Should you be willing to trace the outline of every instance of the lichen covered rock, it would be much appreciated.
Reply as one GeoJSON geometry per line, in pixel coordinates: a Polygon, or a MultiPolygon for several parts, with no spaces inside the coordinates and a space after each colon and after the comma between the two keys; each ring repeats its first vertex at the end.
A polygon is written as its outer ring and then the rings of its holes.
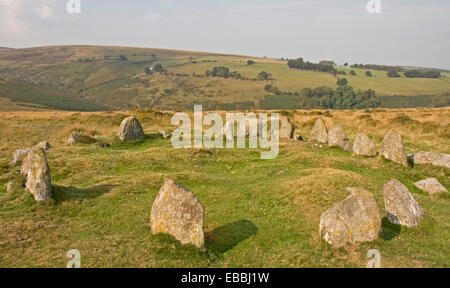
{"type": "Polygon", "coordinates": [[[328,134],[328,145],[331,147],[339,147],[344,150],[348,151],[352,151],[352,146],[345,132],[340,126],[336,126],[331,129],[328,134]]]}
{"type": "Polygon", "coordinates": [[[36,201],[45,201],[51,199],[51,180],[50,169],[47,160],[45,151],[41,148],[33,148],[27,155],[22,164],[21,171],[25,176],[26,180],[26,189],[32,193],[36,201]]]}
{"type": "Polygon", "coordinates": [[[117,137],[124,142],[138,140],[143,140],[145,137],[143,129],[140,123],[136,118],[132,116],[125,119],[122,122],[117,133],[117,137]]]}
{"type": "Polygon", "coordinates": [[[310,141],[313,141],[321,143],[327,143],[328,141],[328,132],[326,127],[325,124],[321,118],[317,119],[311,133],[310,141]]]}
{"type": "Polygon", "coordinates": [[[366,134],[362,133],[361,133],[356,136],[356,137],[353,144],[353,151],[356,155],[369,156],[371,157],[376,156],[377,153],[375,144],[374,143],[366,134]]]}
{"type": "Polygon", "coordinates": [[[387,219],[391,222],[395,224],[402,225],[409,227],[413,227],[418,225],[421,219],[425,216],[425,212],[416,201],[406,186],[405,187],[402,183],[395,179],[393,179],[385,184],[383,188],[383,196],[385,205],[386,215],[387,219]]]}
{"type": "Polygon", "coordinates": [[[173,236],[183,244],[192,244],[198,247],[204,247],[204,236],[203,225],[205,210],[204,206],[200,202],[195,195],[186,188],[176,183],[172,179],[167,179],[161,187],[152,207],[150,223],[152,234],[163,233],[167,233],[173,236]]]}
{"type": "Polygon", "coordinates": [[[397,132],[393,130],[389,130],[384,136],[381,146],[380,150],[380,154],[385,158],[392,161],[400,164],[404,166],[408,166],[407,157],[403,146],[402,135],[397,132]]]}
{"type": "Polygon", "coordinates": [[[337,203],[331,208],[323,213],[320,218],[319,232],[322,238],[334,247],[343,247],[346,243],[365,242],[369,242],[377,239],[381,230],[381,214],[375,198],[372,194],[360,188],[346,188],[352,194],[342,201],[337,203]]]}

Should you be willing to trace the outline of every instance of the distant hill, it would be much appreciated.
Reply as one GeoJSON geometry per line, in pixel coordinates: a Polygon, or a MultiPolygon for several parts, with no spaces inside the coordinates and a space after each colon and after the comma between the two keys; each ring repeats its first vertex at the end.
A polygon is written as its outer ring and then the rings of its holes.
{"type": "MultiPolygon", "coordinates": [[[[349,85],[362,90],[373,89],[378,97],[402,96],[399,106],[410,100],[406,96],[439,97],[450,94],[450,72],[443,72],[442,79],[430,79],[388,78],[385,71],[372,71],[372,78],[365,75],[366,70],[349,68],[337,68],[347,75],[335,75],[329,73],[290,69],[285,60],[189,51],[145,48],[99,46],[49,46],[43,47],[19,49],[0,48],[0,87],[3,92],[0,97],[14,102],[27,103],[53,109],[90,111],[107,109],[112,110],[125,110],[139,108],[149,108],[165,110],[192,110],[194,103],[202,103],[205,109],[224,110],[267,108],[265,109],[284,107],[291,109],[298,108],[296,96],[305,88],[314,88],[322,86],[336,87],[337,78],[347,78],[349,85]],[[215,67],[226,67],[231,72],[235,71],[241,77],[237,79],[204,76],[207,70],[211,71],[215,67]],[[263,90],[267,84],[271,84],[284,94],[279,97],[263,90]],[[256,79],[262,70],[271,75],[272,80],[266,81],[256,79]],[[165,73],[151,73],[150,67],[154,67],[161,63],[165,73]],[[355,76],[349,75],[350,70],[357,72],[355,76]],[[267,100],[267,96],[278,99],[267,100]],[[255,61],[250,66],[248,60],[255,61]]],[[[424,103],[433,102],[420,100],[409,103],[424,103]]],[[[390,106],[396,105],[396,101],[388,101],[390,106]]]]}

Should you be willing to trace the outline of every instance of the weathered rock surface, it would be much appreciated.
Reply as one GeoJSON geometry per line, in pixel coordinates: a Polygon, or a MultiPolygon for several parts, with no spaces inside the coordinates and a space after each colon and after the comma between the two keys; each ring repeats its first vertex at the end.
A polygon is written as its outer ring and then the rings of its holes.
{"type": "Polygon", "coordinates": [[[26,177],[26,189],[30,191],[33,195],[36,201],[43,201],[47,200],[51,198],[51,182],[50,169],[47,160],[45,151],[41,148],[33,148],[27,155],[22,164],[21,171],[26,177]]]}
{"type": "Polygon", "coordinates": [[[204,206],[200,202],[195,195],[186,188],[174,182],[173,180],[167,179],[161,187],[152,207],[150,223],[152,234],[163,233],[167,233],[173,236],[183,244],[192,244],[198,247],[204,247],[204,236],[203,225],[205,210],[204,206]]]}
{"type": "Polygon", "coordinates": [[[10,166],[14,166],[18,164],[19,162],[23,161],[23,160],[31,149],[32,148],[22,148],[24,149],[19,149],[14,152],[13,157],[13,158],[9,163],[10,166]]]}
{"type": "Polygon", "coordinates": [[[402,136],[397,132],[393,130],[389,130],[384,136],[381,146],[380,150],[380,154],[385,158],[392,161],[400,164],[404,166],[408,166],[407,157],[403,145],[402,136]]]}
{"type": "Polygon", "coordinates": [[[383,196],[384,200],[387,219],[391,222],[396,224],[403,225],[409,227],[413,227],[418,225],[421,219],[425,216],[425,212],[416,201],[406,186],[405,187],[402,183],[395,179],[393,179],[385,184],[383,188],[383,196]]]}
{"type": "Polygon", "coordinates": [[[372,241],[378,238],[381,228],[381,214],[375,198],[372,194],[360,188],[346,188],[352,194],[342,201],[337,203],[331,208],[323,213],[320,218],[319,232],[322,238],[334,247],[339,247],[343,246],[347,243],[364,242],[372,241]]]}
{"type": "Polygon", "coordinates": [[[46,151],[52,148],[51,144],[49,142],[45,141],[43,142],[38,143],[35,147],[43,149],[45,151],[46,151]]]}
{"type": "Polygon", "coordinates": [[[413,154],[412,157],[414,164],[431,164],[435,166],[441,166],[445,167],[450,168],[450,154],[439,153],[429,152],[420,152],[413,154]]]}
{"type": "Polygon", "coordinates": [[[310,141],[315,141],[321,143],[327,143],[328,141],[328,132],[323,120],[320,118],[318,119],[317,119],[311,133],[311,136],[310,141]]]}
{"type": "Polygon", "coordinates": [[[439,193],[448,192],[446,188],[435,178],[427,178],[429,179],[422,180],[415,183],[415,186],[419,189],[423,191],[428,192],[430,195],[439,193]]]}
{"type": "Polygon", "coordinates": [[[339,147],[344,150],[348,151],[352,151],[352,146],[344,130],[339,126],[335,126],[329,131],[328,136],[328,145],[331,147],[339,147]]]}
{"type": "Polygon", "coordinates": [[[141,140],[145,138],[144,132],[142,127],[139,121],[134,117],[129,117],[125,119],[124,119],[121,124],[117,133],[118,138],[122,140],[124,142],[136,140],[141,140]]]}
{"type": "Polygon", "coordinates": [[[366,134],[362,133],[361,133],[356,136],[356,137],[353,144],[353,151],[356,155],[369,156],[376,156],[377,153],[375,144],[374,143],[366,134]]]}
{"type": "MultiPolygon", "coordinates": [[[[10,166],[14,166],[23,161],[23,160],[26,156],[28,153],[28,152],[32,150],[32,148],[23,148],[15,151],[13,155],[13,158],[9,163],[10,166]]],[[[49,150],[52,147],[49,142],[40,142],[34,147],[41,148],[45,151],[49,150]]]]}

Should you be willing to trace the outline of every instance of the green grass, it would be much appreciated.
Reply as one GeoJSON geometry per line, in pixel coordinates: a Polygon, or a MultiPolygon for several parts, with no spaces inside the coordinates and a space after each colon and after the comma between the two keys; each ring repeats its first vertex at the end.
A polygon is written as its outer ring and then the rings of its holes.
{"type": "MultiPolygon", "coordinates": [[[[418,190],[413,183],[431,176],[436,177],[445,187],[450,188],[450,169],[425,165],[408,168],[377,158],[356,157],[337,148],[317,147],[312,144],[289,141],[281,143],[279,157],[273,160],[260,160],[260,150],[242,149],[173,149],[169,139],[162,139],[156,132],[163,115],[140,113],[147,136],[145,140],[123,144],[113,137],[122,113],[112,125],[115,114],[74,115],[57,119],[12,120],[11,128],[2,132],[3,136],[11,139],[8,146],[0,140],[0,174],[8,173],[9,169],[6,164],[16,146],[42,139],[49,135],[58,135],[72,125],[88,130],[94,124],[101,133],[98,137],[112,145],[108,150],[92,145],[66,146],[52,138],[53,147],[47,154],[52,173],[53,199],[49,203],[36,204],[28,193],[21,191],[7,193],[4,188],[7,179],[0,179],[0,267],[64,267],[68,260],[65,256],[69,249],[78,249],[81,253],[82,267],[365,267],[367,250],[377,248],[382,254],[382,267],[449,267],[450,211],[448,194],[432,197],[418,190]],[[395,177],[408,187],[427,214],[418,228],[410,229],[383,222],[383,233],[379,239],[371,243],[362,243],[335,250],[318,238],[319,215],[336,202],[346,198],[345,186],[362,186],[375,195],[384,216],[382,193],[383,184],[395,177]],[[169,235],[152,235],[149,226],[151,206],[165,177],[172,178],[192,191],[206,207],[205,223],[206,249],[200,250],[190,246],[182,246],[169,235]],[[12,133],[19,128],[36,132],[27,136],[12,133]]],[[[405,136],[406,151],[429,149],[430,145],[438,145],[448,153],[449,139],[442,138],[436,133],[428,139],[433,142],[417,141],[405,136]]],[[[358,129],[354,121],[339,120],[341,116],[333,112],[333,121],[342,122],[352,140],[358,129]]],[[[390,116],[398,127],[407,127],[412,123],[394,113],[390,116]]],[[[308,139],[310,128],[307,123],[295,121],[298,131],[308,139]]],[[[378,134],[371,136],[379,142],[378,134]]]]}

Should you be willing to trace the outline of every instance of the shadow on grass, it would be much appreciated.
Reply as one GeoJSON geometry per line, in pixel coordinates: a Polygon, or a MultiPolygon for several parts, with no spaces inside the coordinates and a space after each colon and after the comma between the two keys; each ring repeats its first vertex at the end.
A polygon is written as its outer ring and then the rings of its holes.
{"type": "Polygon", "coordinates": [[[241,220],[235,222],[224,225],[217,228],[210,232],[206,233],[206,248],[217,253],[224,253],[230,250],[236,246],[241,242],[245,240],[258,233],[258,229],[256,225],[252,222],[248,220],[241,220]]]}
{"type": "Polygon", "coordinates": [[[52,185],[52,197],[56,204],[69,201],[78,200],[91,199],[102,195],[108,193],[111,189],[115,187],[115,185],[102,185],[86,188],[81,189],[74,187],[70,186],[68,187],[56,185],[52,185]]]}
{"type": "Polygon", "coordinates": [[[167,140],[162,137],[162,135],[158,133],[153,133],[155,134],[145,134],[145,138],[140,140],[135,140],[131,141],[123,142],[117,137],[116,137],[112,140],[111,147],[112,148],[116,150],[126,150],[141,149],[145,149],[153,146],[158,145],[158,141],[155,142],[155,140],[167,140]]]}
{"type": "Polygon", "coordinates": [[[382,222],[382,229],[381,238],[387,241],[389,241],[396,237],[400,234],[401,230],[401,225],[394,224],[390,222],[387,218],[388,217],[383,217],[382,222]]]}

